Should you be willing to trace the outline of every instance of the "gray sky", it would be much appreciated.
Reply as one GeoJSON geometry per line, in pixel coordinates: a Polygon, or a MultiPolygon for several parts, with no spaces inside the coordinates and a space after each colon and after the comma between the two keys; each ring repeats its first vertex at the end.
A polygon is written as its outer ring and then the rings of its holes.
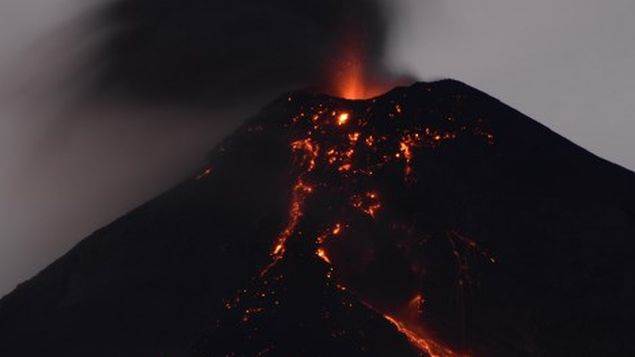
{"type": "MultiPolygon", "coordinates": [[[[74,78],[77,61],[90,51],[100,34],[90,39],[80,33],[78,18],[99,1],[92,0],[0,0],[0,295],[6,293],[66,251],[85,236],[190,174],[202,161],[207,150],[260,105],[248,105],[232,111],[207,111],[161,106],[143,107],[119,103],[87,100],[82,95],[82,78],[74,78]]],[[[630,138],[635,132],[635,23],[635,2],[631,0],[445,0],[392,0],[388,62],[399,72],[409,72],[424,80],[451,77],[468,83],[502,100],[598,155],[628,168],[635,169],[635,141],[630,138]]]]}
{"type": "Polygon", "coordinates": [[[398,0],[400,9],[394,21],[390,55],[393,66],[410,69],[421,78],[453,77],[481,89],[542,123],[595,154],[633,170],[635,166],[635,27],[635,0],[435,0],[431,1],[411,0],[398,0]]]}

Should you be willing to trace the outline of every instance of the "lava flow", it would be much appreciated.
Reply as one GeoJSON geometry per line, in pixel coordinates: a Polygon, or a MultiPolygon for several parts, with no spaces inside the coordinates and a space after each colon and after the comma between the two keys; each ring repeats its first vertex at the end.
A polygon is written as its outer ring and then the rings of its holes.
{"type": "Polygon", "coordinates": [[[457,355],[455,352],[442,346],[441,346],[430,339],[426,339],[422,337],[410,329],[405,326],[404,323],[393,317],[388,315],[383,315],[387,320],[396,327],[398,331],[404,334],[412,344],[432,357],[443,356],[453,356],[457,355]]]}
{"type": "MultiPolygon", "coordinates": [[[[253,135],[261,135],[268,130],[285,129],[293,170],[288,216],[270,251],[271,263],[261,270],[254,287],[242,291],[226,308],[230,311],[241,311],[241,324],[253,324],[256,319],[279,310],[295,273],[321,271],[316,278],[299,278],[302,284],[313,281],[342,300],[358,298],[360,306],[350,302],[343,305],[350,309],[365,309],[382,317],[386,323],[407,339],[424,356],[451,356],[459,354],[433,339],[423,306],[423,296],[427,299],[426,282],[443,276],[435,259],[445,259],[455,265],[451,272],[456,277],[446,284],[455,284],[457,289],[468,289],[472,284],[471,262],[494,264],[495,257],[466,235],[459,227],[441,226],[422,215],[438,214],[428,206],[444,199],[435,196],[434,189],[426,187],[426,177],[435,172],[426,165],[436,155],[452,155],[462,142],[484,151],[494,144],[494,136],[486,121],[475,113],[462,113],[458,104],[456,112],[443,112],[436,109],[439,103],[425,103],[427,88],[421,88],[421,98],[411,98],[396,90],[379,99],[351,101],[307,93],[292,94],[285,99],[286,121],[252,124],[247,131],[253,135]],[[316,264],[326,265],[327,269],[309,267],[316,264]],[[416,309],[406,308],[416,301],[416,309]],[[324,278],[323,286],[316,282],[324,278]]],[[[249,335],[258,334],[264,327],[252,326],[249,335]]],[[[333,336],[343,327],[331,327],[333,336]]],[[[464,98],[452,98],[460,104],[464,98]]],[[[265,350],[276,347],[272,342],[265,350]]],[[[433,298],[428,304],[439,302],[433,298]]]]}
{"type": "MultiPolygon", "coordinates": [[[[292,141],[290,146],[300,171],[293,191],[288,224],[278,238],[272,252],[275,260],[281,259],[287,250],[286,243],[293,235],[305,213],[303,209],[305,202],[313,191],[313,185],[320,188],[321,194],[341,196],[343,192],[348,194],[348,210],[345,203],[333,197],[331,203],[339,201],[343,208],[337,220],[351,224],[358,218],[354,217],[356,211],[363,213],[372,219],[376,218],[382,208],[379,192],[365,189],[373,182],[373,177],[392,165],[403,166],[404,181],[414,173],[412,167],[416,150],[432,149],[447,141],[456,139],[458,135],[481,133],[480,128],[457,127],[437,128],[415,125],[398,133],[397,137],[378,133],[377,128],[380,124],[368,121],[351,108],[334,108],[327,105],[318,105],[317,107],[303,108],[291,118],[292,125],[301,129],[297,132],[303,136],[292,141]],[[332,186],[327,182],[333,179],[338,180],[337,184],[332,186]],[[307,185],[305,181],[314,183],[307,185]]],[[[394,316],[384,314],[385,318],[410,340],[417,347],[431,356],[455,355],[452,351],[429,339],[421,337],[394,316]]],[[[342,223],[335,223],[323,228],[325,233],[315,235],[316,255],[328,264],[333,264],[327,249],[329,240],[341,233],[342,223]]],[[[403,106],[399,103],[395,103],[393,110],[385,119],[389,121],[403,121],[403,106]]],[[[490,143],[493,138],[492,134],[486,133],[483,138],[490,143]]]]}

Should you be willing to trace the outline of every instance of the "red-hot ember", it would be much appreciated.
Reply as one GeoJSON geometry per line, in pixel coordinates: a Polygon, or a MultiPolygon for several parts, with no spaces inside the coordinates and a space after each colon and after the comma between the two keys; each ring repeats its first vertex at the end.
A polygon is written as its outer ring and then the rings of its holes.
{"type": "Polygon", "coordinates": [[[344,112],[339,115],[337,119],[337,125],[341,126],[346,125],[349,119],[350,115],[349,113],[344,112]]]}
{"type": "Polygon", "coordinates": [[[329,258],[326,250],[324,249],[326,248],[318,248],[316,251],[316,255],[322,259],[322,260],[328,264],[331,264],[331,262],[330,258],[329,258]]]}

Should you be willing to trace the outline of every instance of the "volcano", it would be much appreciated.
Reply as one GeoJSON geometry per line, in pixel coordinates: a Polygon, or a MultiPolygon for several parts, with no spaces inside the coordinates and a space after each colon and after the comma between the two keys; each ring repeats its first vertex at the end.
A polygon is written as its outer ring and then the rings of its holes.
{"type": "Polygon", "coordinates": [[[635,174],[597,157],[486,94],[455,80],[445,80],[397,88],[379,97],[363,100],[349,100],[303,91],[289,93],[270,104],[212,151],[208,164],[198,174],[84,239],[76,247],[0,301],[0,354],[4,356],[157,356],[346,355],[438,356],[628,355],[635,353],[632,340],[635,215],[635,174]]]}

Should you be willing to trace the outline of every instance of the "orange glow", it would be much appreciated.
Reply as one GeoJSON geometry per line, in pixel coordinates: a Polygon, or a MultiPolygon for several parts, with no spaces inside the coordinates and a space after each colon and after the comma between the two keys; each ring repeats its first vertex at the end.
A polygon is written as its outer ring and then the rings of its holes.
{"type": "Polygon", "coordinates": [[[329,230],[327,230],[322,233],[317,237],[316,242],[320,245],[324,244],[329,237],[330,235],[335,236],[337,236],[341,233],[342,229],[343,228],[341,223],[336,223],[333,228],[329,230]]]}
{"type": "Polygon", "coordinates": [[[338,171],[343,172],[349,171],[351,168],[351,164],[344,164],[339,167],[338,171]]]}
{"type": "Polygon", "coordinates": [[[303,214],[302,207],[307,196],[313,192],[313,188],[305,183],[300,179],[299,179],[294,188],[292,198],[291,206],[289,214],[289,219],[287,225],[283,231],[278,237],[272,253],[276,259],[281,259],[286,250],[286,242],[293,234],[303,214]]]}
{"type": "Polygon", "coordinates": [[[366,210],[366,214],[367,212],[371,217],[375,218],[376,213],[381,207],[381,205],[379,204],[369,206],[366,210]]]}
{"type": "Polygon", "coordinates": [[[413,159],[413,155],[412,148],[419,145],[420,136],[417,134],[413,135],[409,134],[404,136],[400,144],[400,151],[405,159],[405,166],[404,171],[406,176],[408,176],[413,172],[411,164],[413,159]]]}
{"type": "Polygon", "coordinates": [[[415,307],[417,310],[421,308],[421,306],[424,302],[424,299],[422,295],[421,294],[417,294],[411,299],[409,303],[410,307],[415,307]]]}
{"type": "Polygon", "coordinates": [[[337,119],[337,124],[340,126],[345,125],[348,121],[350,116],[349,113],[344,112],[339,115],[337,119]]]}
{"type": "Polygon", "coordinates": [[[308,139],[300,140],[292,142],[291,146],[294,151],[304,151],[304,156],[300,159],[307,164],[307,171],[312,171],[315,167],[316,162],[314,161],[317,159],[319,152],[319,145],[313,143],[313,142],[309,137],[308,139]]]}
{"type": "Polygon", "coordinates": [[[334,59],[329,65],[327,71],[327,75],[330,79],[330,92],[334,95],[346,99],[356,100],[363,99],[367,99],[378,96],[386,92],[392,86],[388,83],[380,83],[373,75],[373,64],[369,62],[369,57],[365,56],[365,50],[360,40],[351,37],[342,41],[340,49],[333,54],[334,59]]]}
{"type": "MultiPolygon", "coordinates": [[[[415,113],[403,104],[392,102],[386,117],[395,119],[374,121],[372,111],[374,100],[364,109],[362,103],[333,105],[328,102],[294,109],[285,128],[292,128],[289,143],[294,169],[294,185],[290,193],[287,221],[270,248],[271,262],[261,273],[261,278],[273,267],[281,262],[293,245],[288,243],[289,239],[309,239],[310,254],[314,254],[327,264],[333,264],[329,252],[336,258],[342,256],[338,245],[344,238],[356,236],[360,217],[370,225],[391,220],[393,211],[388,191],[376,190],[374,176],[387,172],[393,173],[395,167],[404,169],[403,179],[409,182],[416,182],[418,171],[417,162],[420,152],[437,148],[457,138],[470,135],[480,137],[488,143],[493,144],[493,134],[479,122],[469,126],[452,125],[439,127],[428,126],[426,121],[415,118],[415,113]],[[393,127],[399,131],[385,132],[385,126],[393,127]]],[[[416,294],[396,311],[376,311],[382,316],[424,354],[432,356],[459,356],[455,353],[428,338],[420,323],[425,300],[422,294],[416,294]]],[[[494,264],[495,256],[477,246],[476,242],[456,231],[449,231],[447,235],[459,268],[467,264],[464,255],[480,255],[494,264]]],[[[359,95],[368,88],[364,86],[363,69],[361,65],[340,78],[360,77],[353,81],[346,97],[359,95]]],[[[345,286],[337,284],[338,289],[345,290],[345,286]]],[[[327,276],[330,280],[333,276],[330,271],[327,276]]],[[[248,319],[253,312],[246,313],[248,319]]]]}
{"type": "Polygon", "coordinates": [[[403,153],[406,160],[410,161],[412,158],[412,154],[410,148],[407,143],[403,142],[401,142],[400,145],[400,151],[403,153]]]}
{"type": "Polygon", "coordinates": [[[356,61],[354,62],[348,62],[346,65],[346,71],[342,79],[342,82],[339,86],[339,93],[341,97],[348,99],[363,99],[367,97],[366,90],[364,86],[364,72],[363,65],[356,61]]]}
{"type": "Polygon", "coordinates": [[[333,235],[339,235],[339,234],[341,231],[341,224],[339,223],[337,223],[333,229],[332,232],[333,235]]]}
{"type": "Polygon", "coordinates": [[[316,252],[316,255],[322,259],[325,262],[329,264],[331,264],[331,260],[329,258],[325,249],[323,248],[318,248],[316,252]]]}
{"type": "Polygon", "coordinates": [[[420,336],[415,332],[407,327],[400,321],[389,315],[383,315],[385,319],[389,322],[410,341],[413,346],[433,357],[459,356],[458,354],[444,347],[429,339],[426,339],[420,336]]]}
{"type": "Polygon", "coordinates": [[[375,218],[377,213],[382,206],[378,199],[378,195],[374,192],[369,192],[363,197],[358,195],[354,195],[351,200],[352,206],[358,209],[367,214],[373,218],[375,218]]]}
{"type": "Polygon", "coordinates": [[[408,316],[416,316],[416,318],[419,318],[423,313],[423,311],[425,300],[422,294],[417,294],[409,301],[406,310],[408,314],[408,316]]]}

